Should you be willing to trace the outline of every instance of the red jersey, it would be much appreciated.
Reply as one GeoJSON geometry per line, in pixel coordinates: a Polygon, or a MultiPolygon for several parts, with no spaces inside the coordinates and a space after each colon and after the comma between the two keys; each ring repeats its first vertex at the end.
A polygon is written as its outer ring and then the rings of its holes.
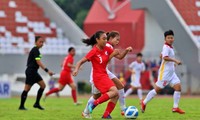
{"type": "Polygon", "coordinates": [[[109,61],[108,62],[109,58],[110,55],[113,51],[114,50],[109,47],[104,47],[103,50],[99,50],[95,45],[90,52],[85,56],[90,62],[91,60],[93,71],[93,78],[97,77],[101,77],[107,75],[106,67],[109,61]]]}
{"type": "Polygon", "coordinates": [[[106,46],[112,49],[113,50],[114,49],[110,42],[108,42],[107,41],[106,46]]]}
{"type": "Polygon", "coordinates": [[[62,70],[65,71],[71,72],[72,70],[70,69],[72,68],[68,66],[68,63],[73,64],[74,60],[73,56],[70,54],[67,55],[69,56],[66,56],[63,62],[62,66],[62,70]]]}

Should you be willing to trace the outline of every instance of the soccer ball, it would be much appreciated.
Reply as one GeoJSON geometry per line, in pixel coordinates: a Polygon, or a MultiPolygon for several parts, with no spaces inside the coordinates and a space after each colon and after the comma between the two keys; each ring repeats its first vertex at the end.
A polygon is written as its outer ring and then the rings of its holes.
{"type": "Polygon", "coordinates": [[[134,106],[128,106],[125,111],[125,117],[131,119],[136,119],[138,116],[138,109],[134,106]]]}

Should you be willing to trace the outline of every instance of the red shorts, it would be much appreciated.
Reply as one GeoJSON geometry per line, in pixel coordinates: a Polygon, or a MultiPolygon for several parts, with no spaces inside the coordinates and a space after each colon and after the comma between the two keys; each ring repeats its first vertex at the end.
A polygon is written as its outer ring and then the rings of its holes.
{"type": "Polygon", "coordinates": [[[60,76],[60,78],[58,82],[62,85],[65,86],[66,84],[70,84],[73,83],[73,78],[72,80],[71,72],[65,71],[61,71],[60,76]]]}
{"type": "Polygon", "coordinates": [[[111,87],[115,86],[115,85],[111,79],[106,75],[106,76],[93,77],[93,81],[96,88],[103,94],[107,92],[108,92],[111,87]]]}

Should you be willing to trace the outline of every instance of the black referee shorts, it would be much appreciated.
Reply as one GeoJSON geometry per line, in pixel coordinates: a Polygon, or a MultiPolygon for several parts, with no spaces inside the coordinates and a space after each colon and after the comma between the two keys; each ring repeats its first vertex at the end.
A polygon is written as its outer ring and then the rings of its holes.
{"type": "Polygon", "coordinates": [[[25,83],[32,86],[34,83],[38,83],[39,81],[43,80],[39,73],[38,73],[37,69],[35,69],[27,68],[25,72],[26,76],[26,80],[25,83]]]}

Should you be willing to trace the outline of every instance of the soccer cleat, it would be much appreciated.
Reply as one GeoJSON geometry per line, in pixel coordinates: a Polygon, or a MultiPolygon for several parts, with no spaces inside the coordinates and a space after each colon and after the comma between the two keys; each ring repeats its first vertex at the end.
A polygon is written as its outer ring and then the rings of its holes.
{"type": "Polygon", "coordinates": [[[88,105],[88,109],[91,114],[93,110],[96,106],[92,103],[89,103],[88,105]]]}
{"type": "Polygon", "coordinates": [[[82,112],[82,117],[90,119],[92,118],[89,113],[82,112]]]}
{"type": "Polygon", "coordinates": [[[125,113],[122,109],[121,114],[123,117],[125,113]]]}
{"type": "Polygon", "coordinates": [[[45,109],[38,104],[34,104],[33,107],[36,108],[41,109],[39,110],[43,110],[45,109]]]}
{"type": "Polygon", "coordinates": [[[146,106],[142,100],[141,105],[141,112],[144,113],[145,111],[146,106]]]}
{"type": "Polygon", "coordinates": [[[82,104],[82,102],[77,102],[73,104],[77,106],[82,104]]]}
{"type": "Polygon", "coordinates": [[[21,107],[21,106],[17,109],[20,110],[28,110],[24,107],[21,107]]]}
{"type": "Polygon", "coordinates": [[[176,112],[180,114],[185,114],[185,111],[184,111],[179,108],[172,108],[172,112],[176,112]]]}
{"type": "Polygon", "coordinates": [[[102,119],[111,119],[113,118],[109,115],[106,117],[102,116],[102,119]]]}

